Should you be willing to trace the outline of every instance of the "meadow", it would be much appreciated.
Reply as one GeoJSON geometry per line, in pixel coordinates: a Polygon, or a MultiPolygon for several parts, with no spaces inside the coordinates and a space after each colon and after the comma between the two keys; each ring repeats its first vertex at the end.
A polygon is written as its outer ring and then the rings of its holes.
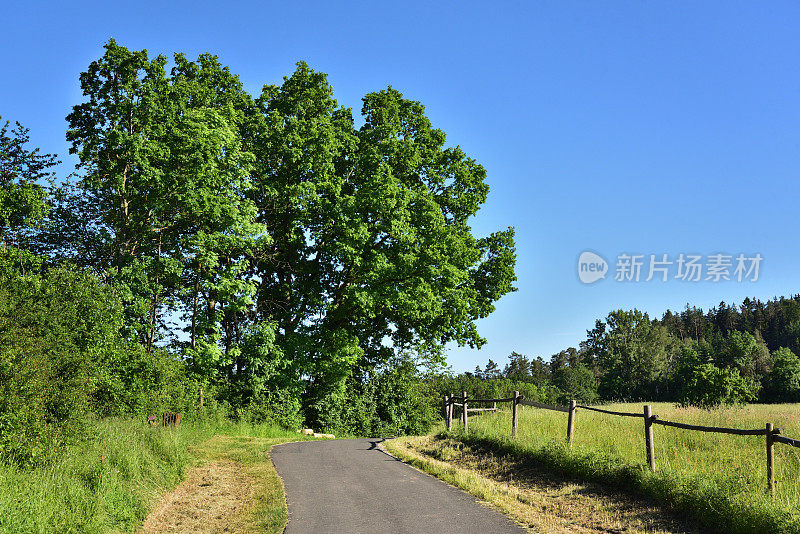
{"type": "MultiPolygon", "coordinates": [[[[800,532],[800,450],[784,445],[775,445],[775,494],[769,495],[766,476],[766,449],[764,436],[740,436],[707,433],[659,426],[654,426],[656,472],[652,473],[647,469],[643,422],[641,418],[620,417],[578,409],[576,417],[572,449],[566,448],[567,414],[524,406],[520,411],[517,437],[511,439],[511,413],[504,411],[470,417],[469,433],[463,434],[455,422],[452,435],[464,442],[485,447],[495,452],[523,455],[565,474],[620,486],[648,495],[666,507],[688,512],[708,528],[726,532],[800,532]]],[[[698,425],[760,430],[770,421],[788,437],[800,437],[800,407],[796,404],[758,405],[712,410],[680,408],[668,403],[654,403],[651,408],[660,419],[698,425]]],[[[632,403],[603,406],[611,410],[641,413],[643,404],[632,403]]]]}
{"type": "MultiPolygon", "coordinates": [[[[159,497],[182,481],[188,468],[209,460],[214,451],[206,445],[215,436],[258,438],[253,445],[300,439],[297,434],[271,425],[255,425],[225,421],[187,421],[178,428],[147,427],[143,420],[127,418],[111,418],[93,422],[92,438],[66,447],[52,463],[36,468],[21,468],[0,462],[0,532],[27,533],[82,532],[135,532],[159,497]]],[[[282,529],[285,516],[282,485],[278,484],[273,488],[280,505],[274,510],[266,510],[267,497],[257,504],[265,512],[276,516],[276,533],[282,529]]],[[[226,447],[225,454],[242,450],[234,459],[246,466],[255,463],[244,452],[250,453],[240,445],[226,447]]],[[[256,451],[262,459],[266,457],[267,448],[256,451]]]]}

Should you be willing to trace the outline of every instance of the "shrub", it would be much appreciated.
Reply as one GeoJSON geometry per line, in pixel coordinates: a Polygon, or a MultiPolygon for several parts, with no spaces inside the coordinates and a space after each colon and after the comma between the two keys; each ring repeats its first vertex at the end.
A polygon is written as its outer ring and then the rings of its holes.
{"type": "Polygon", "coordinates": [[[93,412],[101,416],[158,412],[166,410],[187,412],[195,409],[198,385],[187,377],[184,363],[162,351],[146,352],[141,346],[122,338],[122,307],[112,288],[87,271],[59,266],[40,273],[22,275],[12,269],[0,269],[0,455],[20,465],[30,465],[44,462],[64,443],[81,439],[88,418],[93,412]]]}
{"type": "Polygon", "coordinates": [[[743,404],[756,400],[759,386],[754,380],[740,375],[738,370],[730,368],[721,369],[709,363],[695,365],[683,372],[687,379],[679,394],[678,403],[683,406],[695,406],[703,408],[710,408],[725,405],[743,404]]]}
{"type": "Polygon", "coordinates": [[[769,373],[765,378],[765,388],[764,395],[766,399],[771,401],[796,402],[800,399],[800,359],[789,348],[780,348],[773,352],[772,356],[773,360],[773,366],[769,373]]]}
{"type": "Polygon", "coordinates": [[[0,429],[0,452],[18,463],[35,463],[46,457],[52,444],[78,437],[90,407],[90,397],[97,379],[98,361],[104,360],[106,352],[113,349],[119,326],[119,306],[108,289],[95,278],[83,272],[62,268],[50,271],[47,275],[10,276],[6,272],[0,285],[0,429]]]}

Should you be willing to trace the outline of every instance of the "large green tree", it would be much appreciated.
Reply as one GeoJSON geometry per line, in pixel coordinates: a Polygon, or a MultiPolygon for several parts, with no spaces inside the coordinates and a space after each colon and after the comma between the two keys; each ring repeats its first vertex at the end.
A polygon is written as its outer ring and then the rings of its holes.
{"type": "Polygon", "coordinates": [[[248,116],[254,116],[253,102],[238,80],[211,55],[201,55],[195,63],[177,54],[170,74],[166,74],[166,57],[149,58],[146,51],[131,51],[112,40],[105,45],[105,53],[81,75],[81,86],[86,99],[68,116],[71,151],[79,156],[81,176],[74,188],[61,190],[62,205],[56,231],[67,230],[63,250],[109,276],[124,294],[129,321],[149,349],[158,338],[168,312],[177,313],[188,322],[188,352],[199,368],[209,373],[222,367],[232,368],[237,334],[223,328],[224,317],[241,312],[251,306],[254,283],[241,276],[264,238],[263,229],[255,223],[256,207],[244,194],[249,190],[253,155],[247,149],[248,116]]]}
{"type": "Polygon", "coordinates": [[[346,380],[364,381],[395,357],[410,350],[428,362],[441,363],[447,342],[482,346],[475,322],[493,311],[495,301],[513,289],[515,252],[511,227],[484,237],[474,237],[469,221],[487,198],[486,170],[457,147],[446,147],[444,133],[431,125],[420,103],[406,99],[391,87],[364,97],[361,124],[357,129],[351,110],[337,105],[325,75],[302,64],[280,85],[266,85],[257,100],[249,96],[236,76],[209,54],[190,61],[178,53],[168,74],[166,58],[124,48],[110,40],[103,55],[80,76],[85,99],[69,116],[68,138],[80,160],[80,180],[59,190],[52,222],[57,252],[106,274],[123,293],[129,324],[148,348],[168,329],[167,319],[180,318],[185,333],[179,345],[200,373],[238,383],[238,399],[275,398],[276,391],[306,392],[307,404],[343,402],[346,380]]]}
{"type": "Polygon", "coordinates": [[[442,348],[448,342],[478,346],[484,344],[474,322],[492,312],[494,301],[513,289],[515,254],[511,228],[480,238],[474,236],[468,222],[484,202],[488,191],[485,169],[457,147],[445,147],[445,133],[433,127],[419,102],[408,100],[392,87],[363,97],[362,126],[356,130],[350,109],[339,107],[325,76],[300,63],[295,73],[279,86],[266,86],[258,102],[267,125],[255,148],[256,168],[253,192],[262,223],[268,226],[273,241],[264,260],[257,263],[259,316],[276,318],[280,344],[297,365],[297,371],[308,378],[313,399],[340,394],[348,374],[364,373],[388,361],[396,351],[411,348],[440,360],[442,348]]]}

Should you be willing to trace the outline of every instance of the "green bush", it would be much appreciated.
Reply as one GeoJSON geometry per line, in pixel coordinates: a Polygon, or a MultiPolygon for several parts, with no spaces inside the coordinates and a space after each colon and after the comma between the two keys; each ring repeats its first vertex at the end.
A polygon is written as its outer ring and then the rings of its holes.
{"type": "Polygon", "coordinates": [[[198,386],[187,377],[183,363],[160,351],[148,353],[140,346],[121,337],[122,307],[112,288],[87,271],[58,266],[44,272],[24,275],[11,269],[0,269],[0,456],[20,465],[43,463],[66,443],[82,439],[88,417],[93,413],[103,416],[166,411],[190,411],[195,409],[198,386]]]}
{"type": "Polygon", "coordinates": [[[288,390],[282,389],[272,391],[264,391],[250,398],[249,402],[239,413],[240,419],[254,424],[271,423],[287,429],[299,429],[303,422],[300,397],[288,390]]]}
{"type": "Polygon", "coordinates": [[[682,406],[695,406],[703,408],[711,408],[723,405],[730,405],[743,404],[756,400],[759,386],[754,380],[740,375],[738,370],[731,368],[721,369],[710,363],[704,363],[695,365],[687,369],[683,373],[686,378],[683,388],[679,391],[678,404],[682,406]]]}
{"type": "Polygon", "coordinates": [[[773,365],[769,373],[765,378],[765,386],[764,397],[770,401],[797,402],[800,398],[800,359],[790,349],[782,347],[772,353],[773,365]]]}
{"type": "Polygon", "coordinates": [[[590,404],[596,401],[598,397],[594,376],[591,370],[581,364],[574,366],[563,367],[557,370],[553,374],[553,385],[558,388],[558,392],[553,400],[557,403],[562,404],[567,404],[573,399],[583,403],[590,404]]]}
{"type": "Polygon", "coordinates": [[[317,428],[338,434],[362,436],[390,436],[426,433],[438,417],[438,403],[435,389],[421,377],[414,364],[408,361],[399,361],[365,377],[349,377],[341,390],[332,391],[306,408],[306,422],[317,428]]]}
{"type": "Polygon", "coordinates": [[[0,287],[0,429],[0,453],[22,464],[39,462],[48,456],[52,445],[78,438],[90,408],[90,396],[96,382],[97,361],[105,358],[104,353],[112,348],[116,334],[119,308],[105,287],[92,276],[71,269],[56,269],[46,275],[5,276],[0,287]]]}

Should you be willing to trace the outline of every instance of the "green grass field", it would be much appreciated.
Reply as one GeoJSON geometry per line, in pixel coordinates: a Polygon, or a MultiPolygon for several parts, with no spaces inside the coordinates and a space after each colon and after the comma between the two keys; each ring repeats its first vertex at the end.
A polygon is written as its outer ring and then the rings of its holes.
{"type": "MultiPolygon", "coordinates": [[[[621,485],[650,495],[663,504],[691,513],[709,527],[727,532],[800,532],[800,450],[785,445],[775,444],[776,495],[772,499],[767,491],[765,437],[716,434],[654,426],[654,439],[657,472],[651,475],[646,466],[643,419],[626,418],[582,410],[577,411],[572,451],[566,448],[567,414],[523,406],[520,416],[517,439],[510,439],[511,420],[509,411],[470,417],[470,433],[458,437],[464,441],[484,445],[499,451],[527,455],[560,471],[580,477],[621,485]]],[[[783,429],[783,435],[800,438],[800,405],[758,405],[709,411],[657,403],[651,406],[660,419],[701,425],[750,429],[762,429],[768,421],[783,429]]],[[[612,404],[607,409],[641,413],[643,404],[612,404]]],[[[459,425],[454,422],[454,432],[458,435],[459,425]]]]}
{"type": "MultiPolygon", "coordinates": [[[[135,532],[159,496],[183,480],[186,469],[204,459],[210,449],[206,446],[202,455],[192,454],[189,450],[196,449],[216,435],[262,438],[280,438],[284,441],[298,439],[297,434],[267,425],[194,423],[186,422],[178,428],[148,428],[141,420],[123,419],[109,419],[95,423],[90,441],[67,447],[53,464],[33,469],[21,469],[0,463],[0,532],[19,533],[87,532],[135,532]]],[[[285,518],[285,507],[282,500],[282,486],[276,487],[280,492],[278,516],[279,531],[285,518]]],[[[258,505],[268,513],[268,499],[258,505]]]]}

